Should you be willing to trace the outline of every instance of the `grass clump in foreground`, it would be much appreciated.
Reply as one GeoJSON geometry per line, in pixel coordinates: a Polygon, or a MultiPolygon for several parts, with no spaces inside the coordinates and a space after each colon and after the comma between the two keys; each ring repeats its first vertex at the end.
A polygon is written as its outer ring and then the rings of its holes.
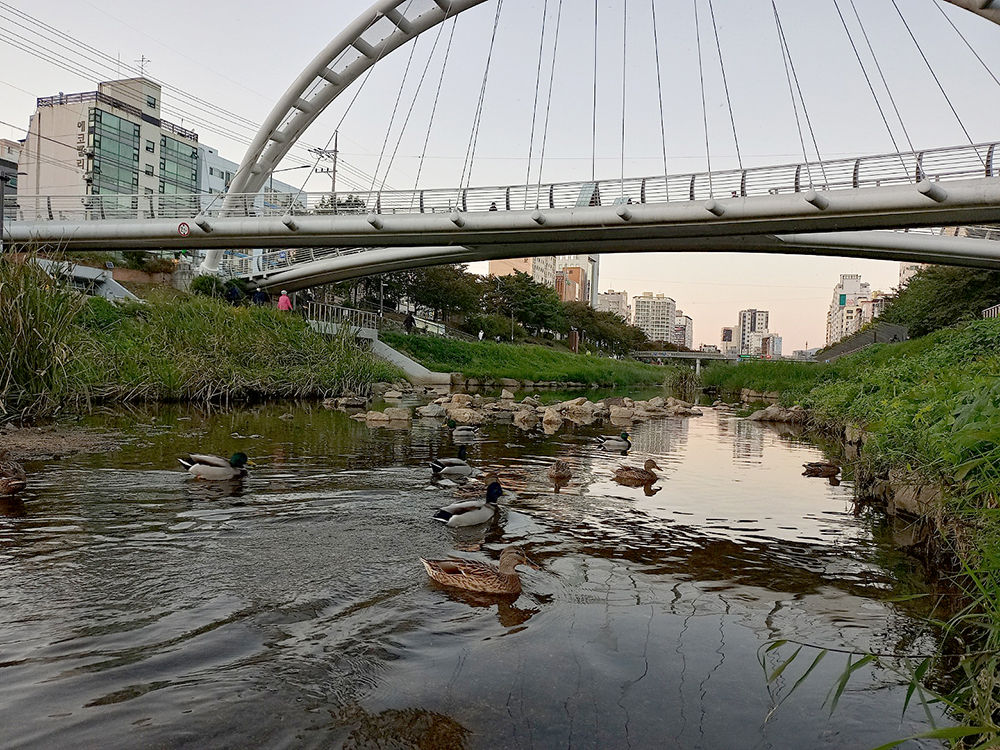
{"type": "Polygon", "coordinates": [[[399,379],[399,370],[359,348],[348,334],[328,339],[312,331],[300,317],[265,308],[234,308],[216,300],[190,297],[112,304],[100,298],[86,298],[55,283],[34,264],[0,256],[0,314],[5,323],[0,328],[0,419],[29,419],[49,416],[62,407],[105,401],[227,401],[330,396],[348,392],[365,394],[375,381],[399,379]]]}
{"type": "Polygon", "coordinates": [[[483,341],[473,343],[427,335],[394,333],[387,332],[381,337],[391,346],[407,353],[429,369],[440,372],[461,372],[465,377],[486,380],[496,380],[503,378],[535,381],[575,382],[620,387],[663,383],[681,373],[680,369],[648,365],[631,360],[621,360],[563,352],[536,345],[514,345],[483,341]]]}
{"type": "Polygon", "coordinates": [[[1000,319],[981,320],[895,345],[878,345],[828,364],[752,362],[724,368],[713,366],[703,373],[704,382],[727,389],[783,390],[782,401],[806,405],[818,425],[836,427],[853,422],[869,432],[860,460],[862,471],[872,476],[941,487],[944,500],[934,519],[959,568],[955,581],[965,591],[967,607],[945,624],[939,655],[898,669],[911,678],[914,692],[925,675],[948,673],[951,687],[936,696],[964,725],[931,735],[960,742],[956,747],[1000,747],[1000,478],[1000,319]]]}

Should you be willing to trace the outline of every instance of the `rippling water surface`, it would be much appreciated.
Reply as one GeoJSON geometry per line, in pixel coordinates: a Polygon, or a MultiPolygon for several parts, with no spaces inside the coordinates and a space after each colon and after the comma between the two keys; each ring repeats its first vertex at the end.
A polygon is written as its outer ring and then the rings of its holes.
{"type": "Polygon", "coordinates": [[[429,520],[435,508],[453,501],[455,489],[432,484],[427,459],[457,451],[438,422],[416,422],[410,430],[375,430],[323,409],[272,407],[211,414],[184,410],[105,415],[91,422],[122,433],[122,451],[31,464],[31,494],[0,506],[0,748],[239,748],[245,747],[512,748],[862,748],[925,730],[919,709],[901,718],[905,689],[891,673],[864,670],[851,682],[832,718],[823,704],[847,657],[831,652],[793,694],[790,688],[817,654],[810,646],[912,653],[931,648],[933,634],[899,605],[888,603],[902,562],[874,538],[870,521],[852,514],[851,486],[801,476],[801,463],[824,458],[816,445],[723,412],[635,425],[629,458],[597,449],[594,437],[615,427],[576,427],[547,437],[506,426],[487,426],[469,448],[470,463],[499,471],[509,491],[496,524],[455,531],[429,520]],[[541,570],[523,572],[524,593],[514,602],[462,594],[429,582],[417,558],[458,554],[494,561],[506,544],[521,543],[541,570]],[[241,449],[259,464],[241,485],[192,481],[175,460],[188,451],[228,454],[241,449]],[[652,492],[616,485],[611,473],[623,460],[637,466],[652,456],[663,469],[652,492]],[[793,649],[763,650],[778,638],[808,644],[798,661],[770,685],[765,678],[793,649]],[[543,477],[555,457],[571,463],[575,478],[556,494],[543,477]]]}

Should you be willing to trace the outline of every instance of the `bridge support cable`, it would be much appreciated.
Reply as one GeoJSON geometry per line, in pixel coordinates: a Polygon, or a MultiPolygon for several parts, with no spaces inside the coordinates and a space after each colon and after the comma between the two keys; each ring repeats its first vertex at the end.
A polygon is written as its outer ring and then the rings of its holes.
{"type": "Polygon", "coordinates": [[[702,106],[703,123],[706,153],[708,182],[709,188],[709,200],[714,199],[713,176],[712,172],[706,96],[701,34],[698,9],[698,0],[693,0],[694,16],[696,35],[696,45],[702,106]]]}
{"type": "MultiPolygon", "coordinates": [[[[228,213],[237,208],[243,194],[254,194],[263,186],[272,170],[322,112],[356,80],[373,67],[378,60],[446,19],[479,5],[486,0],[451,0],[446,5],[435,3],[417,15],[407,17],[411,3],[407,0],[377,0],[317,55],[279,100],[253,140],[230,187],[223,205],[228,213]]],[[[202,272],[217,272],[221,258],[221,252],[210,252],[202,266],[202,272]]]]}
{"type": "Polygon", "coordinates": [[[810,189],[814,189],[812,167],[807,154],[807,149],[796,103],[796,90],[798,93],[798,101],[801,105],[803,116],[807,125],[819,165],[823,175],[824,188],[829,183],[808,112],[792,57],[783,28],[775,0],[771,0],[778,36],[786,71],[791,99],[808,176],[810,189]]]}
{"type": "Polygon", "coordinates": [[[625,159],[626,137],[627,99],[626,95],[627,85],[628,20],[627,12],[628,8],[628,0],[622,0],[622,76],[621,85],[622,89],[621,96],[622,119],[621,132],[621,161],[620,184],[620,199],[623,204],[625,200],[625,159]]]}
{"type": "MultiPolygon", "coordinates": [[[[453,20],[446,48],[436,91],[428,123],[414,184],[414,191],[418,186],[420,177],[426,156],[430,137],[433,127],[444,79],[446,73],[458,20],[457,15],[453,20]]],[[[463,192],[462,211],[467,210],[465,203],[465,192],[463,192]]]]}
{"type": "Polygon", "coordinates": [[[592,135],[591,181],[596,183],[596,159],[597,125],[598,66],[599,56],[599,0],[594,0],[594,36],[593,59],[593,86],[592,109],[592,135]]]}
{"type": "MultiPolygon", "coordinates": [[[[839,0],[833,0],[834,5],[859,64],[861,70],[865,78],[895,151],[900,154],[900,162],[904,172],[908,171],[901,153],[902,149],[899,147],[883,107],[874,87],[872,80],[864,63],[857,45],[841,9],[839,0]]],[[[904,128],[904,133],[909,144],[909,137],[904,128]]],[[[895,103],[889,92],[890,99],[895,107],[895,103]]],[[[911,142],[909,149],[913,150],[911,142]]],[[[898,108],[896,113],[899,118],[898,108]]],[[[864,35],[867,41],[867,34],[864,35]]],[[[883,76],[883,85],[885,81],[883,76]]],[[[856,16],[857,11],[855,7],[856,16]]]]}
{"type": "Polygon", "coordinates": [[[547,139],[553,89],[555,68],[558,57],[558,50],[560,35],[563,0],[559,0],[556,16],[556,23],[553,40],[553,47],[546,103],[546,112],[543,125],[536,190],[536,197],[541,191],[541,184],[547,139]]]}
{"type": "Polygon", "coordinates": [[[728,85],[728,80],[721,45],[714,7],[713,0],[708,0],[709,9],[717,48],[724,89],[731,122],[735,146],[739,168],[743,170],[743,164],[735,120],[732,102],[728,85]]]}
{"type": "MultiPolygon", "coordinates": [[[[989,76],[1000,86],[1000,79],[989,67],[979,54],[975,50],[962,32],[957,27],[941,6],[939,0],[934,0],[935,5],[938,9],[945,19],[981,65],[989,76]]],[[[1000,11],[998,11],[998,22],[1000,22],[1000,11]]]]}
{"type": "MultiPolygon", "coordinates": [[[[542,15],[537,62],[531,123],[529,135],[529,150],[527,162],[525,185],[531,185],[531,166],[534,153],[535,130],[536,128],[541,80],[542,66],[544,51],[545,34],[548,17],[548,0],[543,0],[542,15]]],[[[528,190],[525,190],[522,210],[526,210],[528,206],[528,190]]],[[[541,208],[538,204],[540,189],[536,193],[536,202],[535,209],[541,208]]],[[[539,184],[541,178],[539,174],[539,184]]]]}
{"type": "Polygon", "coordinates": [[[958,123],[970,144],[974,143],[962,119],[933,67],[927,57],[923,49],[901,11],[896,0],[891,1],[916,48],[958,123]]]}
{"type": "Polygon", "coordinates": [[[459,184],[459,189],[469,187],[471,182],[476,150],[478,143],[478,137],[482,119],[482,115],[498,28],[503,8],[503,0],[498,0],[488,52],[478,101],[462,174],[459,184]]]}
{"type": "MultiPolygon", "coordinates": [[[[669,174],[665,127],[663,92],[662,76],[655,6],[656,0],[650,0],[652,34],[653,32],[654,55],[657,77],[657,86],[662,153],[663,159],[665,195],[669,202],[669,174]]],[[[645,203],[645,190],[643,190],[643,198],[641,202],[645,203]]]]}

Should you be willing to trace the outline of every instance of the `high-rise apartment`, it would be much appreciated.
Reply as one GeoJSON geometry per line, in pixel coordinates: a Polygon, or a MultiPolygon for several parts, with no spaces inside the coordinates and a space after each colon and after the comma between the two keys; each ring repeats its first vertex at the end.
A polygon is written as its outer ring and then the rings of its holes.
{"type": "Polygon", "coordinates": [[[693,322],[690,316],[684,315],[682,311],[676,309],[673,337],[670,342],[690,350],[693,345],[693,322]]]}
{"type": "Polygon", "coordinates": [[[644,332],[650,340],[657,341],[671,342],[674,334],[676,304],[674,300],[662,294],[654,295],[650,292],[646,292],[633,299],[635,318],[634,324],[644,332]]]}
{"type": "Polygon", "coordinates": [[[863,325],[864,312],[862,303],[872,298],[870,284],[862,281],[860,274],[841,274],[839,283],[834,287],[833,298],[828,313],[826,340],[826,345],[830,345],[855,332],[863,325]]]}
{"type": "Polygon", "coordinates": [[[575,267],[582,269],[582,277],[576,280],[581,284],[581,299],[592,307],[597,308],[600,256],[596,254],[582,254],[576,255],[555,256],[555,269],[575,267]]]}
{"type": "Polygon", "coordinates": [[[607,293],[599,293],[597,303],[597,310],[611,312],[621,317],[628,323],[632,323],[632,309],[628,301],[628,293],[624,291],[619,292],[610,289],[607,293]]]}
{"type": "Polygon", "coordinates": [[[768,311],[752,309],[740,311],[736,339],[739,345],[739,354],[759,356],[761,337],[768,333],[768,323],[769,315],[768,311]]]}
{"type": "Polygon", "coordinates": [[[500,276],[511,275],[517,272],[525,273],[531,276],[534,281],[555,288],[555,258],[551,256],[540,256],[531,258],[517,258],[489,261],[489,276],[500,276]]]}

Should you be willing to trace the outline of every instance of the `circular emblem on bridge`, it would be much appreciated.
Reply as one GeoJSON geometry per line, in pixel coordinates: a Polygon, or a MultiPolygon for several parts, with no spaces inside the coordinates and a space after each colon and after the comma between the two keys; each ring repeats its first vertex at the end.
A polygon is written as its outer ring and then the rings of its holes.
{"type": "Polygon", "coordinates": [[[178,233],[181,237],[185,237],[189,236],[190,232],[190,227],[187,223],[181,222],[178,227],[178,233]]]}

